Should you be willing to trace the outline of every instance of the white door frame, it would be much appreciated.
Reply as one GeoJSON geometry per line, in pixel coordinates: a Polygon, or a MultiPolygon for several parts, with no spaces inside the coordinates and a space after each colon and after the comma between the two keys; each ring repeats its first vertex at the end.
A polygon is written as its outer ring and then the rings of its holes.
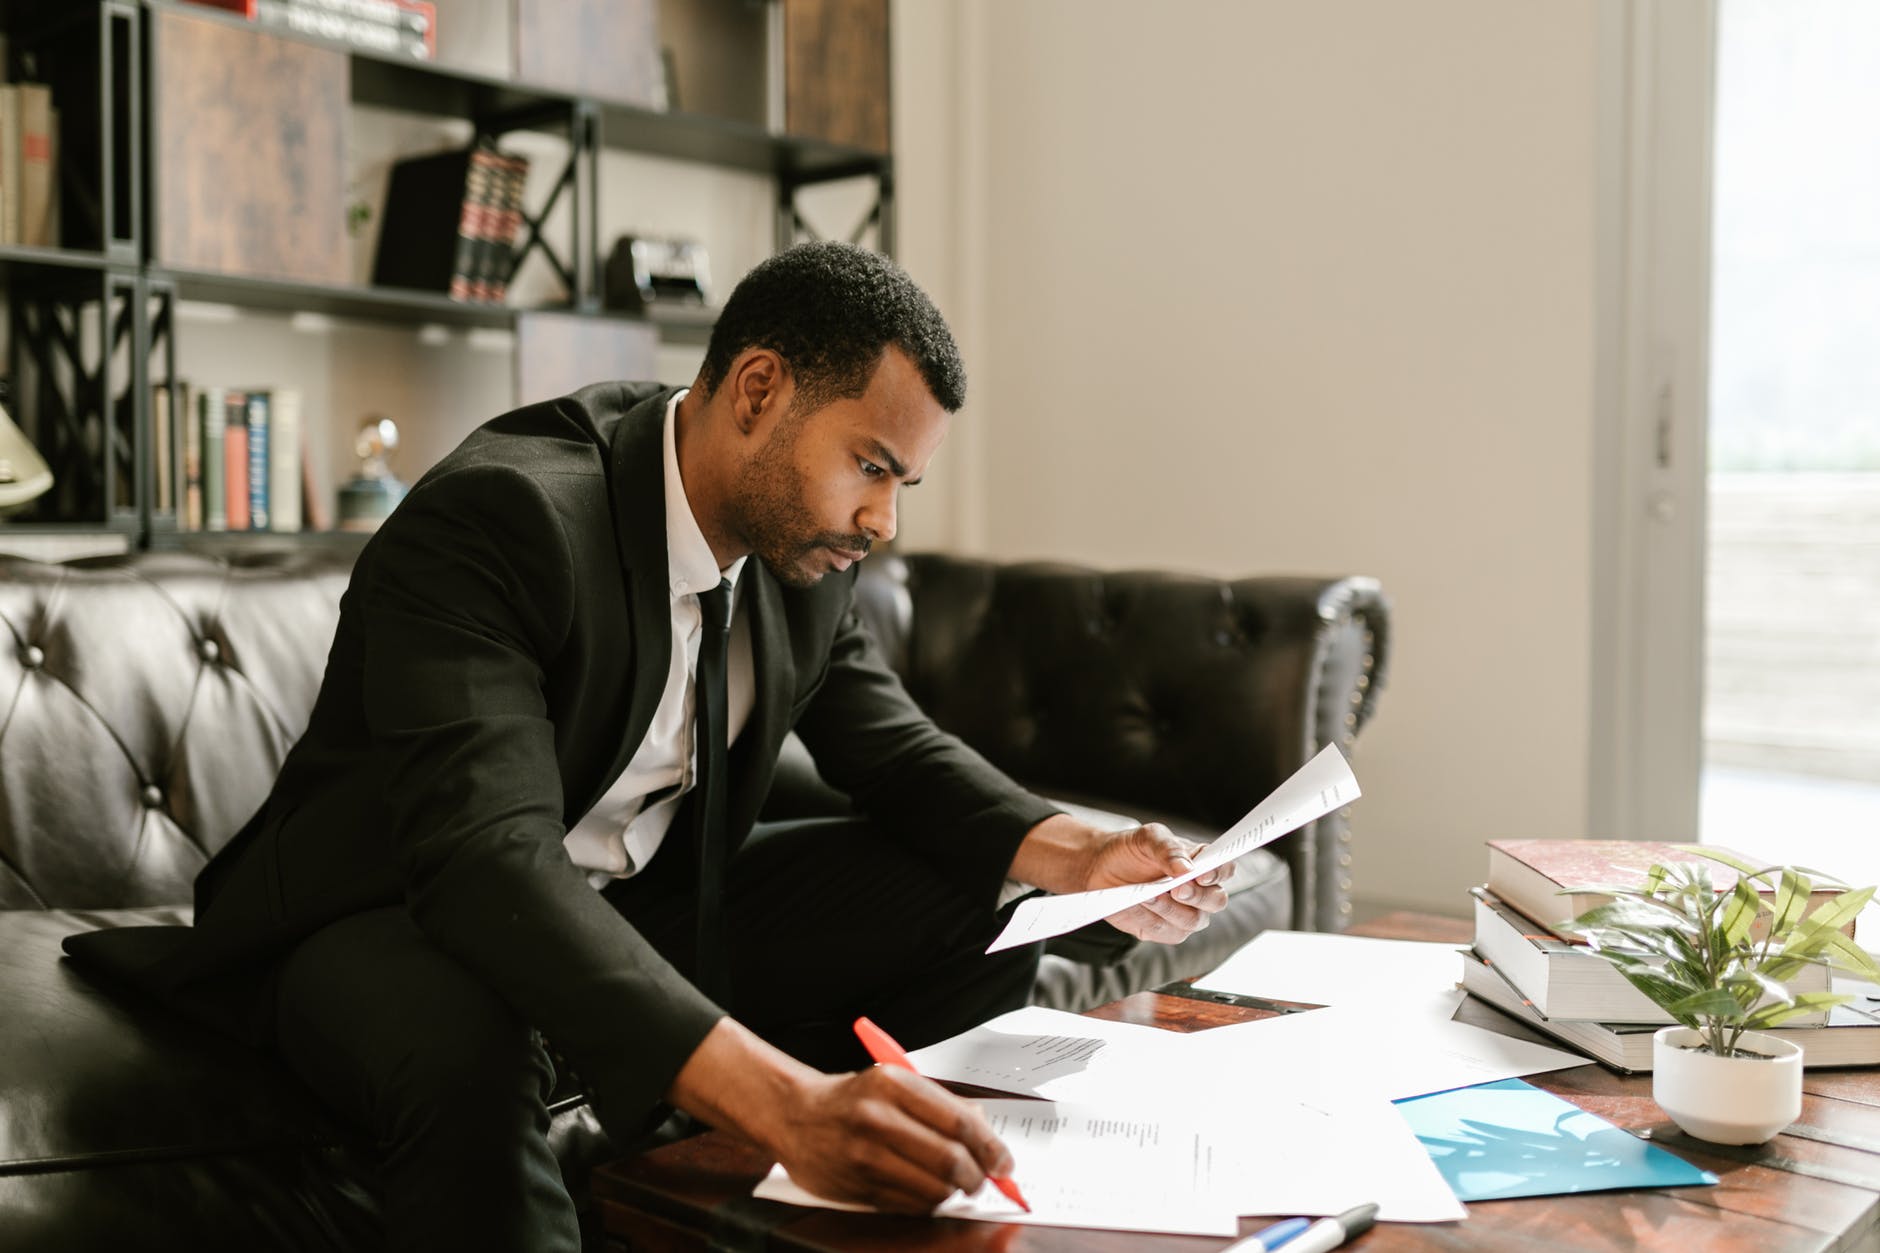
{"type": "Polygon", "coordinates": [[[1594,487],[1589,835],[1689,841],[1697,838],[1704,678],[1704,589],[1713,133],[1717,0],[1600,0],[1598,163],[1594,487]]]}

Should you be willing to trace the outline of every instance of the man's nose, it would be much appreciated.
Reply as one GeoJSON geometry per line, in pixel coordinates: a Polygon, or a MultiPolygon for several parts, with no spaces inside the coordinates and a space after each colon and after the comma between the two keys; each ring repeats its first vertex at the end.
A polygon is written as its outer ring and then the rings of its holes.
{"type": "Polygon", "coordinates": [[[878,499],[871,499],[857,515],[857,526],[874,541],[880,543],[891,541],[896,533],[897,521],[897,492],[891,489],[878,499]]]}

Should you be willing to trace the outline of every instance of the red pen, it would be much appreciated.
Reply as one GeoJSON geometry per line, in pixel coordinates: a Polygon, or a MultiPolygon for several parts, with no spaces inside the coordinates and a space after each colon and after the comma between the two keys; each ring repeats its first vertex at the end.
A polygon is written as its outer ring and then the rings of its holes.
{"type": "MultiPolygon", "coordinates": [[[[856,1034],[874,1061],[880,1065],[898,1067],[912,1073],[919,1073],[904,1050],[892,1037],[866,1017],[859,1017],[854,1024],[856,1034]]],[[[1029,1214],[1032,1209],[1011,1177],[993,1175],[988,1178],[1000,1192],[1029,1214]]]]}

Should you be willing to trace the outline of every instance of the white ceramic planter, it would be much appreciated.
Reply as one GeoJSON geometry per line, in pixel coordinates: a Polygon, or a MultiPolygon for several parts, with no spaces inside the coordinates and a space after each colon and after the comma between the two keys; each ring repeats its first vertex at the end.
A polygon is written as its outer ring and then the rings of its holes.
{"type": "Polygon", "coordinates": [[[1653,1097],[1666,1114],[1689,1135],[1714,1143],[1730,1145],[1762,1144],[1798,1119],[1802,1105],[1803,1051],[1794,1043],[1759,1032],[1744,1032],[1737,1046],[1767,1057],[1721,1057],[1693,1050],[1706,1042],[1702,1033],[1684,1026],[1669,1026],[1654,1033],[1653,1097]]]}

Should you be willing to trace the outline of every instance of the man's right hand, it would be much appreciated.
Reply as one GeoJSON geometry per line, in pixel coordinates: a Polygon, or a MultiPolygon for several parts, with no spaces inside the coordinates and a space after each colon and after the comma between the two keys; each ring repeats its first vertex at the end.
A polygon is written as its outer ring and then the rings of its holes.
{"type": "Polygon", "coordinates": [[[769,1145],[797,1184],[820,1196],[861,1202],[886,1210],[927,1214],[957,1189],[972,1195],[983,1185],[988,1174],[1010,1174],[1012,1167],[1009,1153],[993,1133],[978,1107],[957,1097],[930,1080],[897,1068],[880,1067],[839,1076],[818,1075],[808,1084],[802,1104],[787,1114],[780,1143],[769,1145]]]}
{"type": "Polygon", "coordinates": [[[918,1075],[885,1066],[845,1075],[823,1075],[774,1048],[728,1017],[714,1027],[677,1076],[668,1098],[673,1104],[718,1127],[736,1132],[769,1150],[799,1185],[827,1199],[855,1202],[897,1212],[927,1213],[956,1190],[975,1192],[990,1174],[1010,1174],[1010,1153],[991,1131],[979,1108],[918,1075]]]}

